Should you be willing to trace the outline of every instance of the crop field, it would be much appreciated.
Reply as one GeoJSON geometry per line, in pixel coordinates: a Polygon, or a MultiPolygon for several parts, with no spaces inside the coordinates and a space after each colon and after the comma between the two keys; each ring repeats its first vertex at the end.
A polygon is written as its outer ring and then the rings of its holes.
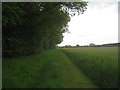
{"type": "Polygon", "coordinates": [[[117,87],[118,79],[118,49],[115,47],[108,47],[102,48],[104,47],[98,48],[92,48],[88,47],[90,48],[68,48],[56,49],[45,51],[36,55],[22,57],[10,59],[4,59],[3,57],[2,74],[2,82],[3,88],[115,88],[117,87]]]}
{"type": "Polygon", "coordinates": [[[87,48],[87,47],[85,48],[66,48],[61,50],[71,59],[71,60],[89,79],[96,85],[101,88],[113,88],[117,87],[118,83],[118,48],[116,47],[95,47],[89,48],[91,47],[87,48]]]}

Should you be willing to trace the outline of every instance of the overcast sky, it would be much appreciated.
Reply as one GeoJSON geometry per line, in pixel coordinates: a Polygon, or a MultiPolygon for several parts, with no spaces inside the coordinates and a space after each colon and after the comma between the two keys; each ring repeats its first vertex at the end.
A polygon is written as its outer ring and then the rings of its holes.
{"type": "Polygon", "coordinates": [[[103,0],[95,2],[95,0],[88,0],[93,2],[89,2],[87,7],[88,9],[82,14],[81,15],[72,17],[70,22],[68,24],[69,27],[68,28],[70,32],[71,33],[66,33],[62,34],[64,35],[63,41],[59,46],[69,45],[73,45],[73,46],[77,44],[82,45],[89,45],[90,43],[99,44],[113,43],[117,43],[118,41],[118,0],[109,0],[109,3],[108,0],[103,0]]]}

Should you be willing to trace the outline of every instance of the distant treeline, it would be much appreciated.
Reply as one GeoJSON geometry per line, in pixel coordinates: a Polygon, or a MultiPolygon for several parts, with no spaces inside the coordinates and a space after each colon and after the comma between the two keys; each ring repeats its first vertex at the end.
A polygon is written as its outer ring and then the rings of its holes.
{"type": "Polygon", "coordinates": [[[52,49],[50,48],[55,48],[57,44],[61,43],[63,39],[63,37],[62,33],[66,32],[67,31],[68,23],[70,20],[70,16],[74,16],[75,14],[79,14],[84,12],[86,10],[87,2],[3,2],[2,5],[2,42],[3,50],[2,48],[3,57],[9,57],[22,56],[31,55],[42,51],[43,50],[52,49]]]}
{"type": "Polygon", "coordinates": [[[83,46],[79,46],[78,44],[75,46],[68,45],[60,47],[63,48],[70,48],[83,47],[119,47],[120,45],[120,43],[113,43],[111,44],[106,44],[98,45],[92,44],[83,46]]]}
{"type": "Polygon", "coordinates": [[[106,44],[98,45],[94,45],[96,46],[109,47],[115,47],[120,46],[120,43],[113,43],[111,44],[106,44]]]}

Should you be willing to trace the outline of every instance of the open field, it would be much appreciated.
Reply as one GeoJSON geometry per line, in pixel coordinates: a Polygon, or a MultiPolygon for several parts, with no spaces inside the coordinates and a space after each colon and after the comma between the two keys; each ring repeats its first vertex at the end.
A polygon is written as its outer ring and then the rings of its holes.
{"type": "Polygon", "coordinates": [[[115,47],[100,47],[92,48],[88,47],[90,48],[69,48],[57,49],[45,51],[39,54],[35,55],[18,58],[10,59],[3,59],[3,75],[2,73],[3,88],[99,88],[115,88],[117,87],[118,79],[118,49],[115,47]]]}
{"type": "Polygon", "coordinates": [[[3,59],[3,78],[2,76],[3,84],[3,88],[96,88],[96,87],[89,79],[85,74],[80,71],[78,67],[72,63],[70,59],[59,49],[54,49],[56,50],[51,50],[45,51],[40,54],[35,55],[31,56],[18,58],[10,59],[3,59]]]}
{"type": "Polygon", "coordinates": [[[113,88],[117,87],[118,83],[118,48],[116,47],[98,47],[94,48],[96,47],[90,48],[90,47],[88,48],[65,48],[61,50],[71,59],[71,60],[87,77],[96,85],[99,87],[106,88],[113,88]]]}

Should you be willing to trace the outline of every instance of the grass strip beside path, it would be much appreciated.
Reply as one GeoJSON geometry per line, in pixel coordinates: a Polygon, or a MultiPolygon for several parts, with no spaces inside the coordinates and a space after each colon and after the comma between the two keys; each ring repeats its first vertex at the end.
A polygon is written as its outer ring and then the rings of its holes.
{"type": "Polygon", "coordinates": [[[78,69],[64,53],[59,49],[53,49],[55,50],[51,50],[45,51],[40,54],[35,55],[26,57],[16,58],[11,60],[7,59],[9,60],[4,59],[3,62],[3,88],[93,88],[97,86],[94,86],[84,74],[78,69]]]}

